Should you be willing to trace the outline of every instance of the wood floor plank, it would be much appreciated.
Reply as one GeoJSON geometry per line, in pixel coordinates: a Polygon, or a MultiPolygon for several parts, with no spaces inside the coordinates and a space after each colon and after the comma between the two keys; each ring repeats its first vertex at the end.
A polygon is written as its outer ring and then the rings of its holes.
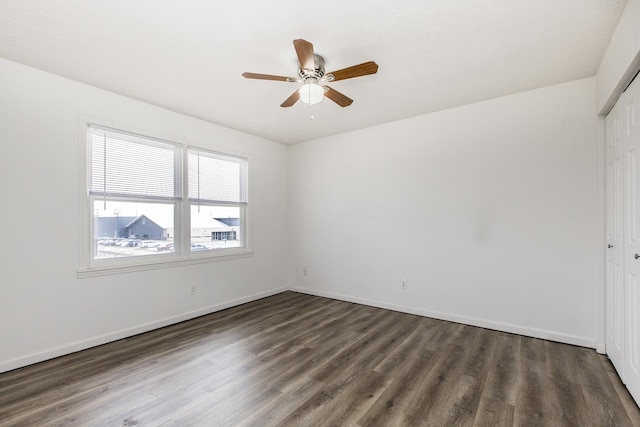
{"type": "Polygon", "coordinates": [[[238,423],[239,426],[250,427],[258,426],[262,425],[267,426],[280,426],[284,425],[284,419],[288,417],[291,413],[293,408],[297,408],[301,406],[319,392],[323,388],[324,384],[309,377],[304,377],[290,383],[291,392],[284,393],[278,398],[266,403],[247,414],[243,420],[238,423]]]}
{"type": "Polygon", "coordinates": [[[515,406],[518,384],[519,379],[520,381],[519,369],[521,337],[516,335],[505,334],[497,336],[496,341],[496,347],[494,351],[494,357],[490,364],[488,377],[483,391],[483,395],[491,399],[500,401],[513,407],[515,406]]]}
{"type": "Polygon", "coordinates": [[[419,357],[406,359],[406,363],[399,365],[393,379],[366,411],[358,421],[358,424],[362,426],[387,426],[394,425],[395,420],[404,418],[405,410],[413,397],[416,389],[422,384],[437,360],[433,351],[425,350],[419,357]]]}
{"type": "Polygon", "coordinates": [[[514,416],[516,425],[523,426],[529,426],[552,425],[553,421],[559,423],[558,419],[554,419],[556,414],[545,413],[544,408],[544,403],[545,393],[548,388],[546,359],[544,347],[544,341],[533,338],[523,337],[519,363],[518,368],[521,378],[516,399],[514,416]]]}
{"type": "Polygon", "coordinates": [[[426,349],[426,344],[444,322],[436,321],[426,318],[416,318],[413,322],[415,326],[413,332],[409,335],[392,350],[379,365],[374,368],[376,372],[384,373],[392,376],[403,375],[404,371],[400,369],[406,361],[424,358],[426,354],[429,358],[434,354],[426,349]]]}
{"type": "Polygon", "coordinates": [[[292,412],[282,421],[282,425],[328,425],[345,425],[347,419],[358,416],[365,408],[365,403],[369,394],[374,395],[382,388],[386,381],[386,376],[375,372],[369,373],[359,369],[347,375],[342,375],[330,383],[325,385],[315,394],[292,412]]]}
{"type": "Polygon", "coordinates": [[[592,425],[592,417],[588,415],[590,411],[582,393],[581,386],[557,377],[551,377],[547,379],[548,383],[547,391],[544,395],[544,405],[545,419],[559,420],[558,425],[568,425],[585,426],[592,425]]]}
{"type": "Polygon", "coordinates": [[[490,331],[485,329],[477,328],[478,330],[475,339],[470,345],[469,355],[465,365],[464,373],[473,377],[480,377],[488,375],[488,366],[494,358],[494,353],[497,341],[497,335],[494,331],[490,331]]]}
{"type": "Polygon", "coordinates": [[[449,425],[453,426],[468,425],[472,425],[476,417],[479,403],[482,396],[481,392],[483,387],[485,377],[473,377],[459,372],[458,375],[451,378],[448,385],[427,415],[426,420],[427,425],[449,425]]]}
{"type": "Polygon", "coordinates": [[[617,376],[613,381],[619,384],[619,394],[609,397],[603,394],[600,387],[583,386],[582,389],[586,404],[589,409],[587,417],[591,420],[591,425],[598,426],[602,425],[607,426],[640,426],[640,410],[636,404],[630,400],[626,409],[620,396],[628,393],[617,376]]]}
{"type": "Polygon", "coordinates": [[[451,374],[450,384],[443,392],[426,418],[427,424],[434,424],[443,423],[447,425],[471,425],[475,419],[478,407],[489,371],[487,367],[493,355],[495,344],[495,334],[488,330],[475,328],[474,334],[468,336],[467,341],[457,342],[465,347],[465,356],[458,370],[454,370],[451,374]]]}
{"type": "Polygon", "coordinates": [[[430,413],[436,409],[435,406],[441,394],[446,393],[447,388],[452,387],[456,378],[454,374],[459,367],[460,362],[464,359],[465,351],[464,347],[457,345],[448,345],[438,353],[436,363],[430,371],[411,397],[412,398],[405,411],[405,421],[410,424],[416,424],[429,418],[430,413]]]}
{"type": "Polygon", "coordinates": [[[512,426],[621,426],[640,427],[640,411],[606,358],[588,349],[293,292],[283,293],[184,322],[13,371],[0,374],[0,427],[29,426],[300,426],[512,426]]]}
{"type": "Polygon", "coordinates": [[[370,323],[370,327],[378,329],[378,333],[372,337],[367,334],[365,334],[350,346],[338,354],[325,365],[318,368],[316,372],[312,373],[310,376],[317,380],[326,382],[338,376],[343,372],[351,367],[364,354],[369,354],[384,350],[395,337],[394,334],[401,330],[402,326],[398,324],[396,316],[392,315],[376,319],[376,321],[370,323]]]}
{"type": "Polygon", "coordinates": [[[321,416],[324,421],[329,425],[343,426],[354,425],[357,421],[368,409],[374,402],[391,380],[387,375],[373,371],[363,375],[361,381],[355,382],[344,392],[348,394],[348,398],[336,407],[327,407],[321,416]]]}
{"type": "Polygon", "coordinates": [[[514,406],[506,403],[502,401],[489,398],[483,396],[480,401],[476,417],[473,424],[473,427],[508,427],[513,425],[514,415],[514,406]]]}

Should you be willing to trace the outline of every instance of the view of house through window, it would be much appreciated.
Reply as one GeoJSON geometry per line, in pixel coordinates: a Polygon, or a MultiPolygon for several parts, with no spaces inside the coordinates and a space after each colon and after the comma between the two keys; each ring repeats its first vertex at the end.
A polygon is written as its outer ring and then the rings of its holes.
{"type": "Polygon", "coordinates": [[[239,247],[241,241],[240,237],[241,229],[240,225],[241,211],[241,207],[211,206],[196,206],[192,205],[191,208],[190,226],[191,230],[191,251],[198,251],[216,248],[224,248],[239,247]]]}
{"type": "Polygon", "coordinates": [[[110,201],[105,204],[99,200],[94,200],[94,228],[95,244],[94,248],[95,258],[109,258],[169,253],[174,252],[174,204],[152,203],[138,203],[110,201]]]}
{"type": "MultiPolygon", "coordinates": [[[[173,253],[175,232],[174,221],[174,213],[175,205],[158,203],[106,202],[106,208],[101,200],[94,201],[94,252],[96,258],[109,258],[161,254],[173,253]]],[[[212,206],[191,206],[190,227],[190,237],[191,251],[237,247],[241,246],[240,207],[212,206]]]]}
{"type": "Polygon", "coordinates": [[[245,239],[246,179],[246,159],[189,147],[95,126],[89,126],[90,159],[88,175],[89,195],[92,217],[92,248],[93,260],[152,256],[172,258],[184,251],[183,257],[195,252],[221,253],[226,249],[243,248],[245,239]]]}

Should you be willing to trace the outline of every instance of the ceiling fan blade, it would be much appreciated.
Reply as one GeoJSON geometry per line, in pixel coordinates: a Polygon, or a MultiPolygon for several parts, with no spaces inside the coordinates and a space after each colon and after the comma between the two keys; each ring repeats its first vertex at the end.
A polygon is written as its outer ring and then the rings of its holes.
{"type": "Polygon", "coordinates": [[[346,107],[352,104],[353,100],[345,95],[331,88],[332,87],[325,86],[327,89],[324,95],[342,107],[346,107]]]}
{"type": "Polygon", "coordinates": [[[312,43],[309,42],[302,39],[297,39],[293,41],[293,42],[299,61],[302,70],[306,69],[315,70],[314,52],[312,43]]]}
{"type": "Polygon", "coordinates": [[[293,94],[286,99],[280,106],[284,108],[290,107],[294,105],[299,99],[300,97],[299,90],[296,90],[293,94]]]}
{"type": "MultiPolygon", "coordinates": [[[[264,74],[246,72],[242,74],[243,77],[251,79],[273,80],[278,81],[292,81],[290,77],[279,76],[264,74]]],[[[294,78],[293,81],[297,81],[294,78]]]]}
{"type": "Polygon", "coordinates": [[[332,72],[327,74],[333,75],[333,81],[348,79],[366,75],[374,74],[378,71],[378,66],[374,61],[370,61],[361,64],[349,67],[332,72]]]}

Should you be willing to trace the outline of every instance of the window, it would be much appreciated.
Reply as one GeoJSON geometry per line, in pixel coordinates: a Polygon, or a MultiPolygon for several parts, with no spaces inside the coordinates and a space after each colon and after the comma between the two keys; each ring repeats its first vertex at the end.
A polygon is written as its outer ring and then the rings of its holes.
{"type": "Polygon", "coordinates": [[[95,125],[88,125],[87,193],[89,210],[90,246],[88,268],[115,267],[197,259],[247,252],[246,212],[248,207],[247,198],[247,159],[129,133],[95,125]]]}
{"type": "Polygon", "coordinates": [[[202,251],[200,244],[207,242],[209,248],[228,248],[240,246],[243,232],[240,228],[240,221],[243,207],[246,203],[246,192],[244,182],[246,164],[245,160],[191,148],[188,151],[188,166],[189,174],[188,197],[190,206],[191,248],[196,247],[202,251]],[[215,238],[220,233],[226,233],[229,238],[223,240],[215,238]]]}

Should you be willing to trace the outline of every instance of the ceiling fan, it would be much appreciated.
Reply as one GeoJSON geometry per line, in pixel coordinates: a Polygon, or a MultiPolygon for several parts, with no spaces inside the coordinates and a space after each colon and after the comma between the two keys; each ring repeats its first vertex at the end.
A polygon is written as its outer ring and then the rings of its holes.
{"type": "Polygon", "coordinates": [[[372,61],[334,71],[330,73],[325,73],[324,58],[314,53],[312,43],[302,39],[295,39],[293,43],[299,60],[298,77],[288,77],[246,72],[242,74],[244,78],[304,83],[302,87],[297,90],[282,103],[280,107],[291,107],[300,99],[306,104],[310,105],[320,102],[325,96],[340,106],[345,107],[351,105],[353,100],[345,95],[322,83],[332,82],[377,73],[378,65],[372,61]]]}

